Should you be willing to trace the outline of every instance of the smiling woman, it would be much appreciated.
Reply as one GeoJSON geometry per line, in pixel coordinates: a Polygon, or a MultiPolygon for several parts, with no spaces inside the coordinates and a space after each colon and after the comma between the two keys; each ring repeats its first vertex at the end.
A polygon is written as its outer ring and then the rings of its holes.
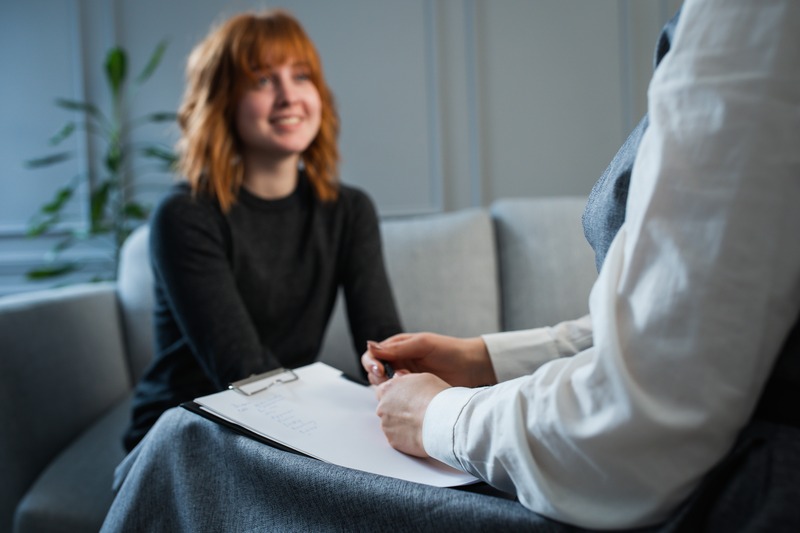
{"type": "Polygon", "coordinates": [[[309,67],[302,63],[287,62],[277,67],[262,67],[256,84],[245,91],[239,103],[236,114],[237,131],[240,139],[242,160],[245,170],[244,186],[250,191],[261,197],[270,198],[285,196],[294,188],[293,170],[297,167],[298,155],[309,146],[319,131],[321,120],[321,98],[308,73],[309,67]],[[279,168],[282,164],[288,166],[289,172],[280,172],[279,168]]]}
{"type": "Polygon", "coordinates": [[[155,286],[156,355],[136,387],[131,424],[125,438],[126,449],[132,449],[167,408],[226,387],[228,383],[275,368],[301,366],[316,360],[340,286],[345,294],[355,358],[371,339],[382,339],[402,329],[385,270],[376,211],[370,198],[363,192],[338,182],[338,137],[339,123],[332,95],[324,79],[318,53],[298,21],[284,11],[237,15],[213,30],[191,53],[187,67],[187,86],[180,112],[179,167],[185,178],[161,203],[152,218],[150,247],[155,286]]]}

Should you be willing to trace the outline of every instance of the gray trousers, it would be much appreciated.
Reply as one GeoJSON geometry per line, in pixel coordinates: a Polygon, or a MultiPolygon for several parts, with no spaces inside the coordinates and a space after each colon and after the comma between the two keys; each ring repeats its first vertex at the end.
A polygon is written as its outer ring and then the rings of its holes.
{"type": "MultiPolygon", "coordinates": [[[[102,531],[158,532],[365,531],[436,531],[511,531],[568,532],[584,530],[555,522],[530,511],[517,502],[483,484],[487,491],[438,488],[356,471],[273,448],[225,428],[181,408],[169,410],[117,469],[115,484],[117,494],[102,531]]],[[[645,531],[800,531],[800,459],[800,429],[757,422],[746,430],[735,451],[693,496],[667,523],[645,531]]]]}

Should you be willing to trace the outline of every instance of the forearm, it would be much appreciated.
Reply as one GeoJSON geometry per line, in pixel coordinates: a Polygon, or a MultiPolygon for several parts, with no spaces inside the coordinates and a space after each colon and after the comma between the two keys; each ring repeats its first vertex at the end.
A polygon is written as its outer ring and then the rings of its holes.
{"type": "Polygon", "coordinates": [[[402,326],[385,265],[381,236],[376,212],[368,197],[360,193],[353,198],[352,217],[347,233],[350,236],[346,243],[346,249],[343,253],[346,257],[344,264],[342,280],[346,303],[347,314],[355,352],[359,355],[365,350],[367,341],[379,341],[401,332],[402,326]]]}

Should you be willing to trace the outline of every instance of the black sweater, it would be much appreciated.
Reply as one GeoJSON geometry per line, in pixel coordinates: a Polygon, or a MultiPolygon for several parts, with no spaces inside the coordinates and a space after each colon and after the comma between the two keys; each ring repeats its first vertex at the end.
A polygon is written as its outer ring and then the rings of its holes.
{"type": "Polygon", "coordinates": [[[226,388],[230,382],[278,367],[298,367],[316,360],[339,288],[343,287],[354,350],[357,357],[365,350],[367,339],[381,340],[402,330],[385,270],[378,222],[374,206],[366,194],[354,188],[341,185],[338,200],[325,203],[318,200],[302,173],[294,194],[280,200],[263,200],[242,189],[235,204],[225,216],[216,201],[192,195],[187,184],[180,184],[160,203],[151,222],[151,257],[155,287],[155,358],[136,387],[131,424],[123,442],[129,451],[151,427],[163,411],[180,403],[226,388]]]}

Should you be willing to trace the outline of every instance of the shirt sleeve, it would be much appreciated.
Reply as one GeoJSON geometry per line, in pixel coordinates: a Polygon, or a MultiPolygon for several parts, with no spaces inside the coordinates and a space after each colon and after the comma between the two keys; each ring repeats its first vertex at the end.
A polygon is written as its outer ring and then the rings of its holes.
{"type": "Polygon", "coordinates": [[[555,326],[516,331],[487,334],[482,336],[488,350],[497,379],[501,382],[532,373],[543,364],[557,358],[571,356],[590,347],[592,343],[592,326],[590,314],[575,320],[562,322],[555,326]]]}
{"type": "Polygon", "coordinates": [[[692,492],[704,475],[725,456],[749,418],[783,343],[800,311],[800,247],[796,241],[800,220],[800,132],[798,114],[800,107],[800,4],[794,0],[686,0],[672,48],[656,72],[649,91],[650,126],[644,136],[633,171],[626,221],[612,244],[590,297],[594,345],[581,353],[544,364],[534,374],[482,389],[447,389],[429,404],[423,427],[423,444],[431,456],[470,472],[504,490],[516,492],[523,506],[547,516],[584,527],[617,528],[654,524],[663,519],[692,492]]]}

